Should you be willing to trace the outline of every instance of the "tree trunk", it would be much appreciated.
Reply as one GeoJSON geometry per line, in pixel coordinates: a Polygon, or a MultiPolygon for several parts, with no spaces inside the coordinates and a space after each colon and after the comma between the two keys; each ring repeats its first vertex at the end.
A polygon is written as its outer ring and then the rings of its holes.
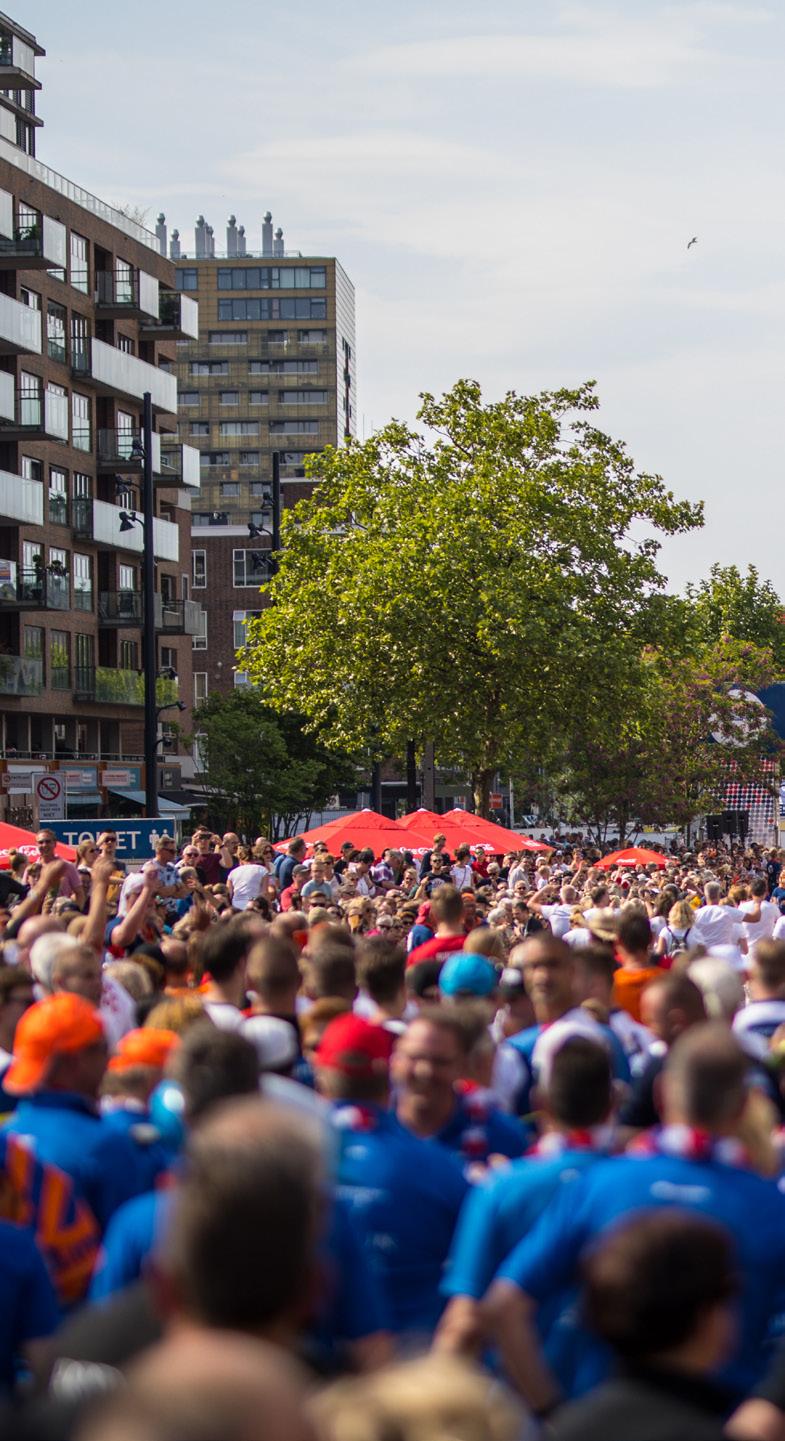
{"type": "Polygon", "coordinates": [[[490,808],[489,801],[495,768],[491,767],[486,767],[472,773],[472,788],[475,805],[475,812],[480,816],[486,819],[490,819],[490,808]]]}
{"type": "Polygon", "coordinates": [[[415,740],[408,740],[406,747],[406,805],[407,813],[413,812],[417,807],[417,782],[416,749],[415,740]]]}

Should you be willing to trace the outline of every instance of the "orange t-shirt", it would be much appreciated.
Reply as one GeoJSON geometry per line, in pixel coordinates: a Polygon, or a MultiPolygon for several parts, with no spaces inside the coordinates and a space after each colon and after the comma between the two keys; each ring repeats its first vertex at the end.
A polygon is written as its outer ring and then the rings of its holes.
{"type": "Polygon", "coordinates": [[[660,966],[634,967],[623,965],[614,974],[613,1003],[623,1009],[637,1022],[641,1022],[640,1003],[643,990],[654,980],[660,978],[664,973],[660,966]]]}

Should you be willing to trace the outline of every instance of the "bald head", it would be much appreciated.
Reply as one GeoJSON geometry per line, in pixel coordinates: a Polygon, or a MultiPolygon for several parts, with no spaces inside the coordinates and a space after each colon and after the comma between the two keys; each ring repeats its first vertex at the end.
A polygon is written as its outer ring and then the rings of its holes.
{"type": "Polygon", "coordinates": [[[748,1060],[737,1040],[724,1024],[717,1022],[708,1022],[691,1028],[676,1041],[669,1053],[663,1077],[663,1114],[667,1124],[685,1124],[706,1130],[716,1135],[729,1134],[739,1121],[746,1105],[748,1060]]]}
{"type": "Polygon", "coordinates": [[[314,1433],[302,1410],[307,1388],[305,1378],[293,1361],[277,1347],[234,1333],[186,1328],[172,1333],[129,1371],[127,1383],[79,1432],[79,1441],[214,1441],[218,1436],[224,1441],[308,1441],[314,1433]]]}

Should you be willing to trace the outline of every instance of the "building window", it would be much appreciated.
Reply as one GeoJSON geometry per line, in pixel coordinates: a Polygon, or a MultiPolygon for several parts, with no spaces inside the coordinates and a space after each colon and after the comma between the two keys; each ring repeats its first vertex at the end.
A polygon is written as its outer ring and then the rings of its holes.
{"type": "Polygon", "coordinates": [[[52,630],[49,634],[49,683],[51,690],[70,690],[70,639],[68,631],[52,630]]]}
{"type": "Polygon", "coordinates": [[[207,584],[207,554],[205,549],[194,549],[192,552],[192,589],[205,588],[207,584]]]}
{"type": "Polygon", "coordinates": [[[236,482],[225,482],[220,484],[220,493],[221,499],[235,498],[239,498],[240,492],[240,485],[236,482]]]}
{"type": "Polygon", "coordinates": [[[219,392],[219,400],[221,405],[239,405],[240,394],[238,390],[223,390],[219,392]]]}
{"type": "Polygon", "coordinates": [[[23,478],[40,482],[43,480],[43,463],[38,459],[26,456],[21,456],[21,474],[23,478]]]}
{"type": "Polygon", "coordinates": [[[19,398],[19,419],[22,426],[28,426],[35,429],[40,428],[42,420],[42,382],[40,377],[29,372],[20,371],[19,398]]]}
{"type": "Polygon", "coordinates": [[[34,659],[42,659],[44,652],[44,627],[25,625],[24,630],[24,657],[34,659]]]}
{"type": "Polygon", "coordinates": [[[234,687],[248,686],[250,684],[249,677],[247,672],[235,669],[234,674],[234,687]]]}
{"type": "Polygon", "coordinates": [[[79,472],[73,472],[73,496],[81,498],[90,498],[92,495],[93,482],[92,477],[87,474],[79,472]]]}
{"type": "Polygon", "coordinates": [[[210,423],[207,421],[192,421],[189,425],[189,434],[193,437],[209,437],[210,431],[210,423]]]}
{"type": "Polygon", "coordinates": [[[117,340],[117,347],[122,353],[134,355],[134,343],[132,337],[126,335],[120,334],[117,340]]]}
{"type": "Polygon", "coordinates": [[[218,321],[298,320],[317,319],[326,319],[326,301],[322,299],[312,299],[304,297],[280,298],[255,298],[234,297],[218,300],[218,321]]]}
{"type": "Polygon", "coordinates": [[[327,404],[328,395],[327,390],[283,390],[279,392],[279,402],[283,405],[327,404]]]}
{"type": "Polygon", "coordinates": [[[200,465],[203,467],[227,467],[230,463],[230,451],[200,451],[200,465]]]}
{"type": "Polygon", "coordinates": [[[208,332],[208,340],[209,344],[223,345],[243,345],[247,344],[248,338],[248,332],[239,330],[233,331],[211,331],[208,332]]]}
{"type": "Polygon", "coordinates": [[[118,568],[118,585],[120,591],[136,591],[136,577],[134,567],[124,564],[120,564],[118,568]]]}
{"type": "Polygon", "coordinates": [[[88,242],[86,238],[72,231],[70,238],[70,282],[72,287],[84,293],[89,293],[88,242]]]}
{"type": "Polygon", "coordinates": [[[229,366],[228,361],[217,361],[192,361],[190,364],[190,374],[193,376],[229,375],[229,366]]]}
{"type": "Polygon", "coordinates": [[[317,419],[301,420],[287,420],[270,421],[269,428],[271,434],[305,434],[318,432],[318,423],[317,419]]]}
{"type": "Polygon", "coordinates": [[[249,392],[248,400],[250,405],[267,405],[269,398],[269,392],[265,390],[253,390],[249,392]]]}
{"type": "Polygon", "coordinates": [[[64,525],[68,524],[68,505],[67,496],[68,492],[67,479],[67,472],[58,468],[51,467],[49,482],[48,515],[49,523],[64,525]]]}
{"type": "Polygon", "coordinates": [[[266,375],[270,374],[272,362],[268,360],[249,360],[248,365],[249,375],[266,375]]]}
{"type": "Polygon", "coordinates": [[[66,363],[66,311],[64,307],[50,300],[47,306],[47,344],[48,356],[51,360],[61,363],[66,363]]]}
{"type": "Polygon", "coordinates": [[[260,432],[259,421],[226,421],[219,423],[219,433],[221,437],[238,436],[258,436],[260,432]]]}
{"type": "Polygon", "coordinates": [[[192,646],[193,650],[203,650],[207,649],[207,612],[202,606],[200,609],[200,629],[192,638],[192,646]]]}
{"type": "Polygon", "coordinates": [[[134,670],[138,670],[138,646],[136,641],[126,639],[121,641],[120,650],[120,665],[122,669],[134,670]]]}
{"type": "Polygon", "coordinates": [[[176,270],[176,285],[178,290],[185,291],[194,291],[198,289],[198,272],[196,268],[188,267],[178,267],[176,270]]]}
{"type": "Polygon", "coordinates": [[[259,464],[260,458],[260,452],[257,450],[241,450],[239,453],[239,464],[242,466],[255,466],[259,464]]]}
{"type": "Polygon", "coordinates": [[[39,312],[41,311],[41,295],[24,287],[20,287],[20,302],[29,308],[39,312]]]}
{"type": "Polygon", "coordinates": [[[233,582],[234,588],[254,586],[259,587],[268,577],[269,568],[270,552],[262,550],[242,550],[234,549],[233,554],[233,582]]]}
{"type": "Polygon", "coordinates": [[[92,565],[91,556],[75,553],[73,559],[74,594],[73,599],[75,609],[91,611],[93,607],[92,594],[92,565]]]}
{"type": "Polygon", "coordinates": [[[76,392],[72,392],[72,442],[73,448],[88,452],[92,449],[91,432],[90,398],[76,392]]]}
{"type": "Polygon", "coordinates": [[[285,266],[279,267],[238,266],[234,267],[218,267],[218,290],[325,289],[326,285],[326,269],[322,266],[285,266]]]}
{"type": "Polygon", "coordinates": [[[200,393],[197,391],[179,391],[178,402],[179,406],[197,406],[200,402],[200,393]]]}
{"type": "Polygon", "coordinates": [[[206,700],[208,695],[208,677],[207,672],[193,672],[194,694],[194,705],[197,706],[206,700]]]}
{"type": "Polygon", "coordinates": [[[74,371],[81,373],[87,373],[89,369],[89,324],[87,318],[72,312],[71,321],[71,364],[74,371]]]}
{"type": "Polygon", "coordinates": [[[315,329],[299,330],[298,339],[301,344],[322,346],[326,344],[327,336],[325,330],[315,329]]]}

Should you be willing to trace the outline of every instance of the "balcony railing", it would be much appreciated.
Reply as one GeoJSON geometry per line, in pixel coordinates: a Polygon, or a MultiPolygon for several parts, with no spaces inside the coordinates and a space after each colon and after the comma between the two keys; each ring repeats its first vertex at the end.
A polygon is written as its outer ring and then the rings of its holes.
{"type": "MultiPolygon", "coordinates": [[[[39,216],[33,224],[11,224],[6,226],[7,233],[0,234],[0,269],[64,269],[67,262],[66,226],[46,216],[39,216]]],[[[4,77],[0,70],[0,81],[4,77]]]]}
{"type": "Polygon", "coordinates": [[[98,610],[99,624],[114,627],[140,627],[142,623],[143,605],[141,593],[128,590],[101,593],[98,598],[98,610]]]}
{"type": "MultiPolygon", "coordinates": [[[[141,430],[99,429],[98,434],[98,464],[101,471],[111,471],[121,474],[141,473],[144,464],[143,445],[143,436],[141,430]]],[[[160,471],[162,462],[161,449],[161,435],[153,431],[152,438],[152,458],[154,475],[160,471]]]]}
{"type": "Polygon", "coordinates": [[[159,284],[156,278],[142,271],[138,271],[127,277],[108,271],[103,271],[96,274],[96,305],[102,313],[113,313],[119,316],[132,315],[157,319],[159,311],[159,284]]]}
{"type": "Polygon", "coordinates": [[[49,523],[66,526],[69,518],[68,513],[69,508],[67,495],[59,491],[50,491],[48,496],[47,511],[49,523]]]}
{"type": "Polygon", "coordinates": [[[179,292],[163,291],[160,296],[159,308],[152,323],[146,322],[143,326],[144,330],[154,335],[165,335],[184,340],[199,340],[198,303],[189,296],[179,292]]]}
{"type": "Polygon", "coordinates": [[[162,596],[156,594],[155,611],[155,630],[165,635],[187,635],[194,636],[202,633],[202,608],[199,603],[189,600],[164,600],[162,596]]]}
{"type": "Polygon", "coordinates": [[[39,696],[43,689],[43,661],[39,658],[0,655],[0,696],[39,696]]]}
{"type": "Polygon", "coordinates": [[[42,333],[41,312],[19,302],[0,292],[0,352],[7,354],[31,354],[40,355],[42,350],[42,333]]]}
{"type": "Polygon", "coordinates": [[[68,443],[69,429],[68,397],[46,389],[41,394],[20,389],[14,396],[13,389],[8,390],[7,381],[11,381],[13,388],[13,377],[2,374],[0,378],[0,440],[14,437],[52,439],[68,443]]]}
{"type": "Polygon", "coordinates": [[[0,84],[5,88],[14,89],[41,88],[35,77],[35,50],[20,37],[4,32],[0,37],[0,84]]]}
{"type": "Polygon", "coordinates": [[[195,489],[200,489],[201,479],[200,452],[194,447],[184,444],[167,445],[165,442],[161,448],[159,473],[162,480],[169,480],[175,484],[195,489]]]}
{"type": "Polygon", "coordinates": [[[41,570],[24,570],[17,575],[15,565],[8,579],[0,581],[0,612],[10,610],[47,610],[66,611],[70,609],[70,584],[68,576],[41,570]]]}
{"type": "Polygon", "coordinates": [[[42,525],[44,517],[43,486],[40,482],[27,479],[6,471],[0,471],[0,522],[8,519],[34,525],[42,525]]]}
{"type": "MultiPolygon", "coordinates": [[[[136,670],[107,667],[90,667],[76,666],[74,670],[74,697],[78,700],[126,706],[143,706],[145,697],[144,673],[136,670]]],[[[178,691],[177,681],[159,677],[156,683],[156,703],[161,706],[176,702],[178,691]]]]}
{"type": "MultiPolygon", "coordinates": [[[[177,384],[175,376],[130,354],[97,339],[93,339],[77,353],[72,353],[72,368],[79,377],[90,378],[101,392],[129,397],[140,403],[146,391],[151,393],[153,407],[161,412],[177,414],[177,384]]],[[[0,313],[0,337],[2,334],[2,317],[0,313]]]]}

